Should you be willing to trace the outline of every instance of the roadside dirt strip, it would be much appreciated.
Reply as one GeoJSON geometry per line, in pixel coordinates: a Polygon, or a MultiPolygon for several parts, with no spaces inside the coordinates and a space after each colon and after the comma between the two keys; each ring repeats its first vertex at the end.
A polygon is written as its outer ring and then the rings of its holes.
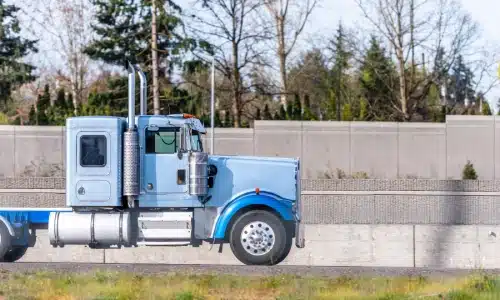
{"type": "Polygon", "coordinates": [[[500,269],[485,270],[457,269],[401,268],[345,267],[329,267],[287,266],[263,266],[259,267],[251,266],[209,265],[176,265],[154,264],[99,264],[77,263],[0,263],[0,273],[20,273],[46,271],[53,272],[67,272],[72,273],[76,272],[81,273],[99,271],[124,272],[130,273],[143,274],[173,273],[194,275],[209,274],[220,274],[242,276],[268,276],[291,275],[303,277],[313,276],[316,277],[338,277],[342,276],[355,277],[409,277],[422,276],[431,278],[436,277],[442,278],[447,277],[465,276],[479,273],[483,274],[500,275],[500,269]]]}

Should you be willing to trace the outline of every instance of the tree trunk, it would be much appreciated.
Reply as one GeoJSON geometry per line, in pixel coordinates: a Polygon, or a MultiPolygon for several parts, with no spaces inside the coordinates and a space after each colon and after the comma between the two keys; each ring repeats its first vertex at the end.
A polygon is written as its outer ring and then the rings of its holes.
{"type": "Polygon", "coordinates": [[[152,63],[153,85],[153,106],[155,115],[159,115],[160,113],[159,93],[158,72],[157,44],[157,40],[156,17],[156,4],[154,0],[152,2],[152,63]]]}
{"type": "Polygon", "coordinates": [[[409,120],[408,109],[408,97],[407,76],[405,70],[404,40],[403,25],[402,26],[403,18],[402,12],[403,8],[403,2],[396,1],[397,10],[396,23],[397,24],[395,44],[396,45],[395,49],[399,67],[400,102],[401,110],[404,120],[407,121],[409,120]]]}
{"type": "Polygon", "coordinates": [[[240,102],[241,104],[241,95],[238,91],[234,91],[234,98],[235,100],[233,104],[234,124],[233,123],[234,128],[238,128],[241,127],[241,117],[242,113],[241,108],[240,102]]]}
{"type": "Polygon", "coordinates": [[[240,83],[239,60],[239,52],[238,45],[234,39],[232,43],[233,65],[233,85],[232,83],[233,89],[233,105],[234,123],[234,127],[237,128],[241,127],[241,104],[242,98],[240,89],[241,89],[240,83]]]}
{"type": "Polygon", "coordinates": [[[408,97],[407,92],[408,88],[407,87],[405,70],[404,59],[404,55],[403,50],[400,46],[396,50],[396,54],[397,56],[400,74],[399,76],[400,94],[400,101],[401,111],[403,115],[404,120],[407,121],[409,120],[408,109],[408,97]]]}
{"type": "Polygon", "coordinates": [[[280,70],[281,84],[280,88],[281,98],[281,102],[285,107],[286,110],[287,104],[287,80],[286,63],[287,55],[285,47],[284,24],[284,18],[277,18],[278,43],[278,51],[280,66],[280,70]]]}

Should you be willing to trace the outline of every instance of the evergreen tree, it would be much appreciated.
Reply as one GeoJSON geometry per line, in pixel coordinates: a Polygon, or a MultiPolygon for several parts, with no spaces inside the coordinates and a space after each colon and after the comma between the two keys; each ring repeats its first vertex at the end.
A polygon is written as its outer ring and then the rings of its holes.
{"type": "Polygon", "coordinates": [[[36,106],[32,105],[31,106],[28,117],[29,118],[28,123],[28,125],[36,125],[37,120],[36,118],[36,114],[35,107],[36,106]]]}
{"type": "Polygon", "coordinates": [[[263,119],[261,117],[261,112],[260,108],[257,108],[256,113],[255,120],[259,120],[263,119]]]}
{"type": "Polygon", "coordinates": [[[217,127],[223,127],[222,120],[221,122],[220,114],[219,110],[216,110],[214,113],[214,126],[217,127]]]}
{"type": "Polygon", "coordinates": [[[352,109],[350,104],[348,103],[347,103],[343,105],[342,110],[342,121],[352,121],[353,119],[352,109]]]}
{"type": "Polygon", "coordinates": [[[449,77],[445,68],[445,62],[444,60],[445,56],[445,52],[444,48],[440,47],[437,51],[435,60],[433,73],[437,79],[438,82],[441,83],[445,82],[448,78],[449,77]]]}
{"type": "Polygon", "coordinates": [[[265,105],[263,113],[263,120],[272,120],[273,118],[270,112],[269,106],[270,105],[266,104],[265,105]]]}
{"type": "Polygon", "coordinates": [[[281,104],[280,107],[280,109],[278,113],[278,118],[274,118],[277,120],[287,120],[287,112],[286,112],[283,104],[281,104]]]}
{"type": "Polygon", "coordinates": [[[490,107],[489,103],[482,92],[478,92],[477,98],[476,99],[476,103],[478,107],[478,109],[479,114],[486,115],[491,115],[493,114],[490,107]],[[481,105],[480,105],[482,102],[482,108],[481,105]],[[479,110],[480,108],[481,110],[480,112],[479,110]]]}
{"type": "Polygon", "coordinates": [[[394,117],[395,113],[393,108],[393,104],[398,102],[394,94],[396,78],[396,74],[392,62],[380,45],[376,38],[372,36],[370,43],[370,47],[364,57],[361,65],[359,79],[362,96],[365,98],[370,109],[365,119],[368,121],[374,120],[385,121],[395,121],[394,117]]]}
{"type": "Polygon", "coordinates": [[[288,120],[293,120],[294,104],[295,103],[290,101],[286,107],[286,115],[285,119],[288,120]]]}
{"type": "Polygon", "coordinates": [[[336,120],[337,118],[338,103],[337,99],[338,95],[335,89],[331,88],[327,91],[326,100],[326,108],[325,106],[324,116],[326,120],[336,120]]]}
{"type": "Polygon", "coordinates": [[[302,118],[305,121],[310,121],[317,120],[317,117],[313,114],[311,110],[310,105],[309,95],[306,94],[304,98],[304,110],[302,118]]]}
{"type": "MultiPolygon", "coordinates": [[[[331,95],[331,99],[335,101],[335,107],[334,109],[335,113],[335,117],[339,122],[341,119],[341,108],[343,103],[345,102],[348,95],[347,90],[347,85],[346,83],[348,79],[345,73],[350,68],[349,61],[352,56],[351,52],[347,50],[346,41],[346,36],[343,27],[340,23],[337,30],[337,34],[333,43],[334,55],[334,66],[331,72],[331,84],[330,89],[334,94],[331,95]]],[[[334,116],[330,116],[331,119],[334,116]]]]}
{"type": "Polygon", "coordinates": [[[301,120],[302,118],[302,107],[299,95],[295,95],[295,98],[293,103],[292,120],[301,120]]]}
{"type": "Polygon", "coordinates": [[[358,121],[365,121],[367,117],[368,113],[368,103],[365,98],[361,98],[360,101],[360,108],[359,112],[358,121]]]}
{"type": "Polygon", "coordinates": [[[232,122],[231,115],[232,114],[228,111],[225,112],[224,121],[224,127],[228,128],[233,127],[232,122]]]}
{"type": "Polygon", "coordinates": [[[69,117],[70,116],[74,116],[75,107],[74,106],[72,93],[69,93],[66,101],[66,105],[69,117]]]}
{"type": "MultiPolygon", "coordinates": [[[[84,52],[94,59],[98,59],[110,64],[127,67],[126,62],[128,61],[142,65],[147,71],[152,62],[151,33],[151,24],[152,16],[151,1],[140,0],[92,0],[96,13],[96,23],[92,27],[98,38],[86,48],[84,52]]],[[[164,69],[173,62],[181,62],[175,56],[181,52],[206,43],[202,42],[197,45],[194,40],[180,35],[178,31],[183,25],[179,16],[182,10],[173,0],[155,0],[158,8],[156,21],[157,27],[157,47],[163,51],[158,51],[159,79],[165,76],[164,69]]]]}
{"type": "Polygon", "coordinates": [[[452,69],[453,71],[448,87],[448,91],[452,94],[456,103],[463,104],[465,103],[465,99],[467,98],[471,101],[473,101],[475,92],[473,88],[474,84],[473,78],[474,78],[473,72],[466,66],[462,56],[459,54],[452,69]]]}
{"type": "Polygon", "coordinates": [[[66,112],[67,108],[67,104],[65,95],[65,91],[62,87],[62,89],[59,89],[57,94],[56,99],[54,103],[54,106],[63,112],[66,112]]]}
{"type": "MultiPolygon", "coordinates": [[[[304,95],[304,103],[305,101],[305,97],[308,97],[309,103],[308,108],[317,114],[321,111],[324,111],[327,115],[324,119],[328,119],[329,114],[327,112],[331,112],[331,105],[328,101],[328,96],[332,85],[329,81],[331,77],[330,70],[328,64],[328,60],[325,56],[322,50],[315,48],[304,53],[296,64],[290,68],[289,77],[289,92],[300,95],[304,95]]],[[[336,116],[333,113],[333,118],[336,116]]]]}
{"type": "Polygon", "coordinates": [[[441,95],[440,94],[439,87],[435,84],[431,84],[429,90],[427,98],[427,102],[430,107],[437,107],[440,103],[441,98],[440,100],[441,95]]]}
{"type": "Polygon", "coordinates": [[[0,0],[0,104],[6,104],[10,96],[12,89],[25,83],[33,81],[35,77],[32,73],[35,68],[34,66],[21,62],[22,58],[31,53],[35,53],[39,50],[35,46],[38,41],[23,39],[20,35],[21,29],[16,14],[20,9],[13,5],[8,5],[4,4],[4,0],[0,0]]]}
{"type": "Polygon", "coordinates": [[[65,93],[64,89],[59,89],[56,96],[56,100],[55,100],[53,105],[48,107],[46,110],[46,114],[48,119],[48,123],[51,125],[56,125],[61,126],[65,124],[65,121],[67,117],[67,111],[66,104],[65,93]]]}
{"type": "Polygon", "coordinates": [[[50,106],[50,95],[49,86],[47,83],[44,88],[44,91],[42,95],[39,95],[37,102],[37,125],[49,125],[49,119],[47,115],[47,111],[50,106]]]}

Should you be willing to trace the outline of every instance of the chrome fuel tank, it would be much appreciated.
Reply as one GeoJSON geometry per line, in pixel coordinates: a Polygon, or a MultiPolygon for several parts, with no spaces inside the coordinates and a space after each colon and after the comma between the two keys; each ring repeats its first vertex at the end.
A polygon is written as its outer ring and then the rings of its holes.
{"type": "Polygon", "coordinates": [[[97,213],[51,212],[49,218],[49,238],[50,242],[53,246],[76,245],[89,245],[93,244],[108,245],[126,245],[133,243],[132,238],[131,216],[128,212],[106,213],[97,213]]]}

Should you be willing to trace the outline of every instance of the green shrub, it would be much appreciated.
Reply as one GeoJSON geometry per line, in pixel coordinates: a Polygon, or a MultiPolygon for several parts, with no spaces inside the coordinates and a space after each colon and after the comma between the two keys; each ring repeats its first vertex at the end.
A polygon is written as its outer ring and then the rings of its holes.
{"type": "Polygon", "coordinates": [[[473,164],[468,160],[466,165],[464,167],[462,174],[462,179],[465,180],[477,180],[478,177],[475,169],[474,168],[473,164]]]}
{"type": "Polygon", "coordinates": [[[335,172],[331,171],[326,171],[322,173],[319,174],[319,179],[341,179],[339,180],[346,179],[369,179],[369,175],[365,172],[355,172],[350,175],[346,174],[344,170],[337,168],[335,172]]]}

